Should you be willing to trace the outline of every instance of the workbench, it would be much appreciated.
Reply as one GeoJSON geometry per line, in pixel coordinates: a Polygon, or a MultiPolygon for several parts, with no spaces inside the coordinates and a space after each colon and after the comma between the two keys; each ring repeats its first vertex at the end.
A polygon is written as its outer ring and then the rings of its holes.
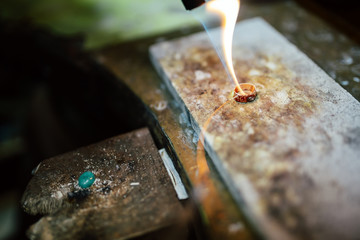
{"type": "MultiPolygon", "coordinates": [[[[150,109],[157,122],[152,130],[161,145],[166,148],[175,162],[185,184],[190,193],[195,180],[194,167],[196,163],[196,137],[187,124],[179,105],[172,97],[150,62],[147,49],[155,42],[174,38],[203,30],[198,28],[193,28],[167,34],[116,45],[92,52],[95,59],[127,85],[150,109]]],[[[357,99],[360,100],[360,87],[359,83],[360,65],[355,63],[360,62],[360,48],[346,36],[328,25],[322,20],[305,10],[293,1],[281,1],[261,4],[251,3],[242,4],[239,20],[245,19],[257,16],[261,16],[314,61],[357,99]]],[[[239,210],[215,169],[210,165],[210,173],[205,181],[212,196],[198,203],[207,234],[213,239],[251,239],[259,237],[256,232],[251,231],[242,214],[239,210]]]]}

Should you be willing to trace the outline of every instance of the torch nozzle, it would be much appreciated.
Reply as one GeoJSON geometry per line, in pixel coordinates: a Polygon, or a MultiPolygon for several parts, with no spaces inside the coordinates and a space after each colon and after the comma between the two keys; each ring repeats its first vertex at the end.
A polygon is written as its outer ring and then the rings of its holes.
{"type": "Polygon", "coordinates": [[[184,5],[186,10],[191,10],[200,6],[205,3],[205,0],[182,0],[182,1],[184,5]]]}

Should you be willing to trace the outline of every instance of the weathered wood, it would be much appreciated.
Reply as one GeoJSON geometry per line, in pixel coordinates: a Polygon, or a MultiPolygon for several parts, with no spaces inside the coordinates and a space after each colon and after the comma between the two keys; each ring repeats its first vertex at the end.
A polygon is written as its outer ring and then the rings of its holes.
{"type": "MultiPolygon", "coordinates": [[[[197,34],[177,40],[157,44],[151,47],[150,52],[154,65],[173,93],[184,106],[184,110],[189,114],[194,128],[198,133],[207,120],[212,117],[205,136],[207,144],[206,148],[216,166],[237,202],[254,226],[268,237],[276,239],[308,238],[321,239],[352,239],[360,234],[360,230],[357,224],[360,220],[360,188],[356,185],[360,180],[360,147],[360,104],[355,99],[328,76],[308,58],[261,19],[251,19],[237,25],[234,40],[234,58],[235,70],[241,82],[249,82],[256,85],[258,93],[257,101],[249,104],[240,104],[232,100],[223,105],[230,97],[234,87],[227,78],[222,66],[205,33],[197,34]],[[221,106],[216,114],[211,115],[221,106]]],[[[214,30],[213,34],[219,34],[219,30],[214,30]]]]}
{"type": "Polygon", "coordinates": [[[35,175],[29,183],[22,199],[22,204],[25,210],[32,214],[47,214],[31,227],[28,234],[31,239],[84,239],[89,236],[93,239],[122,239],[136,236],[174,224],[181,214],[182,209],[164,166],[155,146],[148,129],[143,129],[122,135],[58,156],[44,160],[35,170],[35,175]],[[93,185],[87,189],[81,189],[78,185],[77,179],[84,171],[92,171],[95,175],[96,179],[93,185]]]}

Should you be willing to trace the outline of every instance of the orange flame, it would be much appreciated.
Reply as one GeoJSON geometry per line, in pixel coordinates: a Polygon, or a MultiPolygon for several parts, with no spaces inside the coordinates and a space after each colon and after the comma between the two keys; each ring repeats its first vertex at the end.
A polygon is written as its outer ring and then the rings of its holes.
{"type": "Polygon", "coordinates": [[[245,95],[241,89],[238,82],[234,69],[232,59],[232,47],[233,35],[238,14],[240,6],[240,0],[213,0],[206,3],[206,10],[219,15],[221,19],[222,27],[222,47],[224,58],[225,64],[229,71],[231,77],[236,86],[240,89],[240,94],[245,95]]]}

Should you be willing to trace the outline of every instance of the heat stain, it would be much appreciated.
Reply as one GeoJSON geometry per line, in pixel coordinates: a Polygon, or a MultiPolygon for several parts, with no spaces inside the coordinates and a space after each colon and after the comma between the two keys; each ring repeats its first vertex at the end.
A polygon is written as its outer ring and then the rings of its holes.
{"type": "MultiPolygon", "coordinates": [[[[285,125],[291,128],[297,128],[300,132],[304,122],[309,115],[313,114],[316,108],[316,93],[309,87],[300,83],[295,75],[283,65],[280,59],[259,54],[256,54],[253,59],[241,60],[235,58],[234,62],[236,75],[238,76],[240,83],[248,82],[255,85],[258,96],[257,100],[245,107],[235,102],[225,107],[219,112],[221,119],[215,126],[210,124],[208,132],[215,135],[223,135],[225,126],[228,126],[227,122],[236,119],[239,123],[233,126],[232,132],[240,132],[243,130],[237,127],[250,122],[256,134],[277,136],[276,125],[285,125]]],[[[226,100],[232,97],[231,93],[234,88],[233,84],[227,77],[224,69],[215,51],[210,48],[193,48],[188,49],[185,55],[177,56],[168,56],[161,60],[166,69],[175,77],[172,80],[179,94],[186,104],[186,106],[201,126],[206,121],[217,107],[222,105],[226,100]],[[208,73],[208,78],[196,82],[195,71],[202,71],[208,73]],[[201,106],[210,106],[206,108],[199,108],[199,102],[201,106]],[[185,88],[188,91],[180,91],[185,88]]],[[[245,148],[253,143],[246,138],[239,143],[245,148]]]]}

